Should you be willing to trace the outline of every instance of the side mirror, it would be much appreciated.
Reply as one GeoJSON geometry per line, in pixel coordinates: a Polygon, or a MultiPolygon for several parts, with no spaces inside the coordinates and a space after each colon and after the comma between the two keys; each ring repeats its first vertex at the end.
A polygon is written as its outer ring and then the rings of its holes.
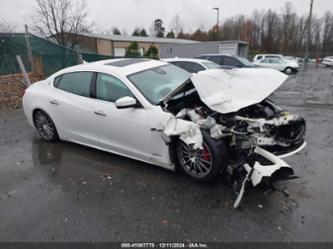
{"type": "Polygon", "coordinates": [[[127,97],[123,97],[119,99],[115,102],[116,107],[119,109],[129,108],[136,107],[137,105],[137,101],[133,97],[125,96],[127,97]]]}

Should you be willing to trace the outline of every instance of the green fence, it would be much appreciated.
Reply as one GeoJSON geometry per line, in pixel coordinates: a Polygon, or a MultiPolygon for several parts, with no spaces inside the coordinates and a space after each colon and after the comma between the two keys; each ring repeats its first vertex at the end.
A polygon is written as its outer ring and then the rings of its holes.
{"type": "MultiPolygon", "coordinates": [[[[28,59],[28,52],[27,45],[30,44],[33,60],[33,64],[34,72],[41,75],[48,76],[61,69],[78,64],[78,52],[74,50],[61,46],[46,39],[35,36],[31,34],[28,35],[29,42],[27,43],[26,38],[24,33],[16,33],[12,34],[8,33],[0,33],[0,75],[5,75],[9,74],[20,73],[20,69],[16,60],[16,55],[20,55],[27,71],[31,72],[31,66],[28,59]]],[[[111,57],[90,53],[82,53],[83,60],[89,62],[111,58],[111,57]]]]}

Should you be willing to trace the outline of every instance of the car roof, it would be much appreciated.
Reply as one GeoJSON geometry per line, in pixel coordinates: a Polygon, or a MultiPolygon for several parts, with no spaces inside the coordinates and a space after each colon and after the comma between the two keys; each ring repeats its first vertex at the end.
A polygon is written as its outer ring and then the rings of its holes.
{"type": "Polygon", "coordinates": [[[281,54],[256,54],[255,57],[258,56],[284,56],[281,54]]]}
{"type": "Polygon", "coordinates": [[[235,57],[235,55],[220,53],[209,53],[207,54],[201,54],[198,56],[228,56],[235,57]]]}
{"type": "Polygon", "coordinates": [[[125,76],[138,72],[152,68],[161,66],[169,64],[166,62],[156,60],[144,58],[123,58],[119,59],[111,59],[96,61],[97,62],[86,63],[70,67],[62,70],[57,73],[58,74],[69,72],[89,70],[90,71],[108,71],[111,73],[115,71],[116,72],[125,76]]]}
{"type": "Polygon", "coordinates": [[[184,61],[189,62],[201,63],[212,62],[210,61],[205,59],[193,58],[182,58],[174,57],[176,58],[171,58],[161,59],[161,61],[168,62],[184,61]]]}

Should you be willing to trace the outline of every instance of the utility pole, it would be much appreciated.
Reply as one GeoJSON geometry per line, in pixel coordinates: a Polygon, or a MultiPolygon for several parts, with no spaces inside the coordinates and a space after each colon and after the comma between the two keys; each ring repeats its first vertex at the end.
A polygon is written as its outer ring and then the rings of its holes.
{"type": "Polygon", "coordinates": [[[212,9],[217,11],[217,20],[216,24],[219,29],[219,16],[220,12],[219,14],[219,9],[220,8],[216,7],[212,9]]]}
{"type": "Polygon", "coordinates": [[[310,5],[310,10],[308,19],[307,40],[305,50],[305,57],[304,70],[306,71],[308,66],[309,56],[309,52],[311,40],[311,28],[312,16],[313,4],[313,0],[311,0],[310,5]]]}
{"type": "Polygon", "coordinates": [[[32,51],[30,40],[30,35],[28,30],[28,26],[26,24],[25,27],[25,38],[27,50],[27,53],[30,66],[30,70],[33,74],[34,70],[34,65],[32,51]]]}

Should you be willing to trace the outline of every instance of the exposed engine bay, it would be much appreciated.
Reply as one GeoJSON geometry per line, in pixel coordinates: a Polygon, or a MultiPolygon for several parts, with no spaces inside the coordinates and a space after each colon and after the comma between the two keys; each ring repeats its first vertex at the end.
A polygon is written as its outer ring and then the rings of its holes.
{"type": "MultiPolygon", "coordinates": [[[[304,140],[305,132],[305,120],[297,115],[291,114],[284,111],[267,98],[259,103],[243,108],[235,112],[223,114],[213,110],[206,105],[201,99],[197,91],[189,83],[186,88],[168,100],[163,106],[164,110],[170,112],[175,116],[176,120],[181,120],[188,121],[197,125],[197,130],[191,126],[191,132],[184,136],[183,142],[191,143],[191,134],[198,139],[192,141],[193,149],[201,149],[200,144],[203,139],[198,136],[194,136],[202,130],[206,130],[215,141],[223,140],[227,146],[228,151],[224,160],[228,161],[227,166],[224,170],[234,177],[234,184],[237,198],[233,207],[237,208],[241,200],[248,182],[251,181],[253,186],[256,186],[266,179],[274,180],[295,178],[294,173],[290,166],[277,156],[287,156],[305,147],[306,144],[304,140]]],[[[174,126],[172,129],[177,130],[174,126]]]]}

